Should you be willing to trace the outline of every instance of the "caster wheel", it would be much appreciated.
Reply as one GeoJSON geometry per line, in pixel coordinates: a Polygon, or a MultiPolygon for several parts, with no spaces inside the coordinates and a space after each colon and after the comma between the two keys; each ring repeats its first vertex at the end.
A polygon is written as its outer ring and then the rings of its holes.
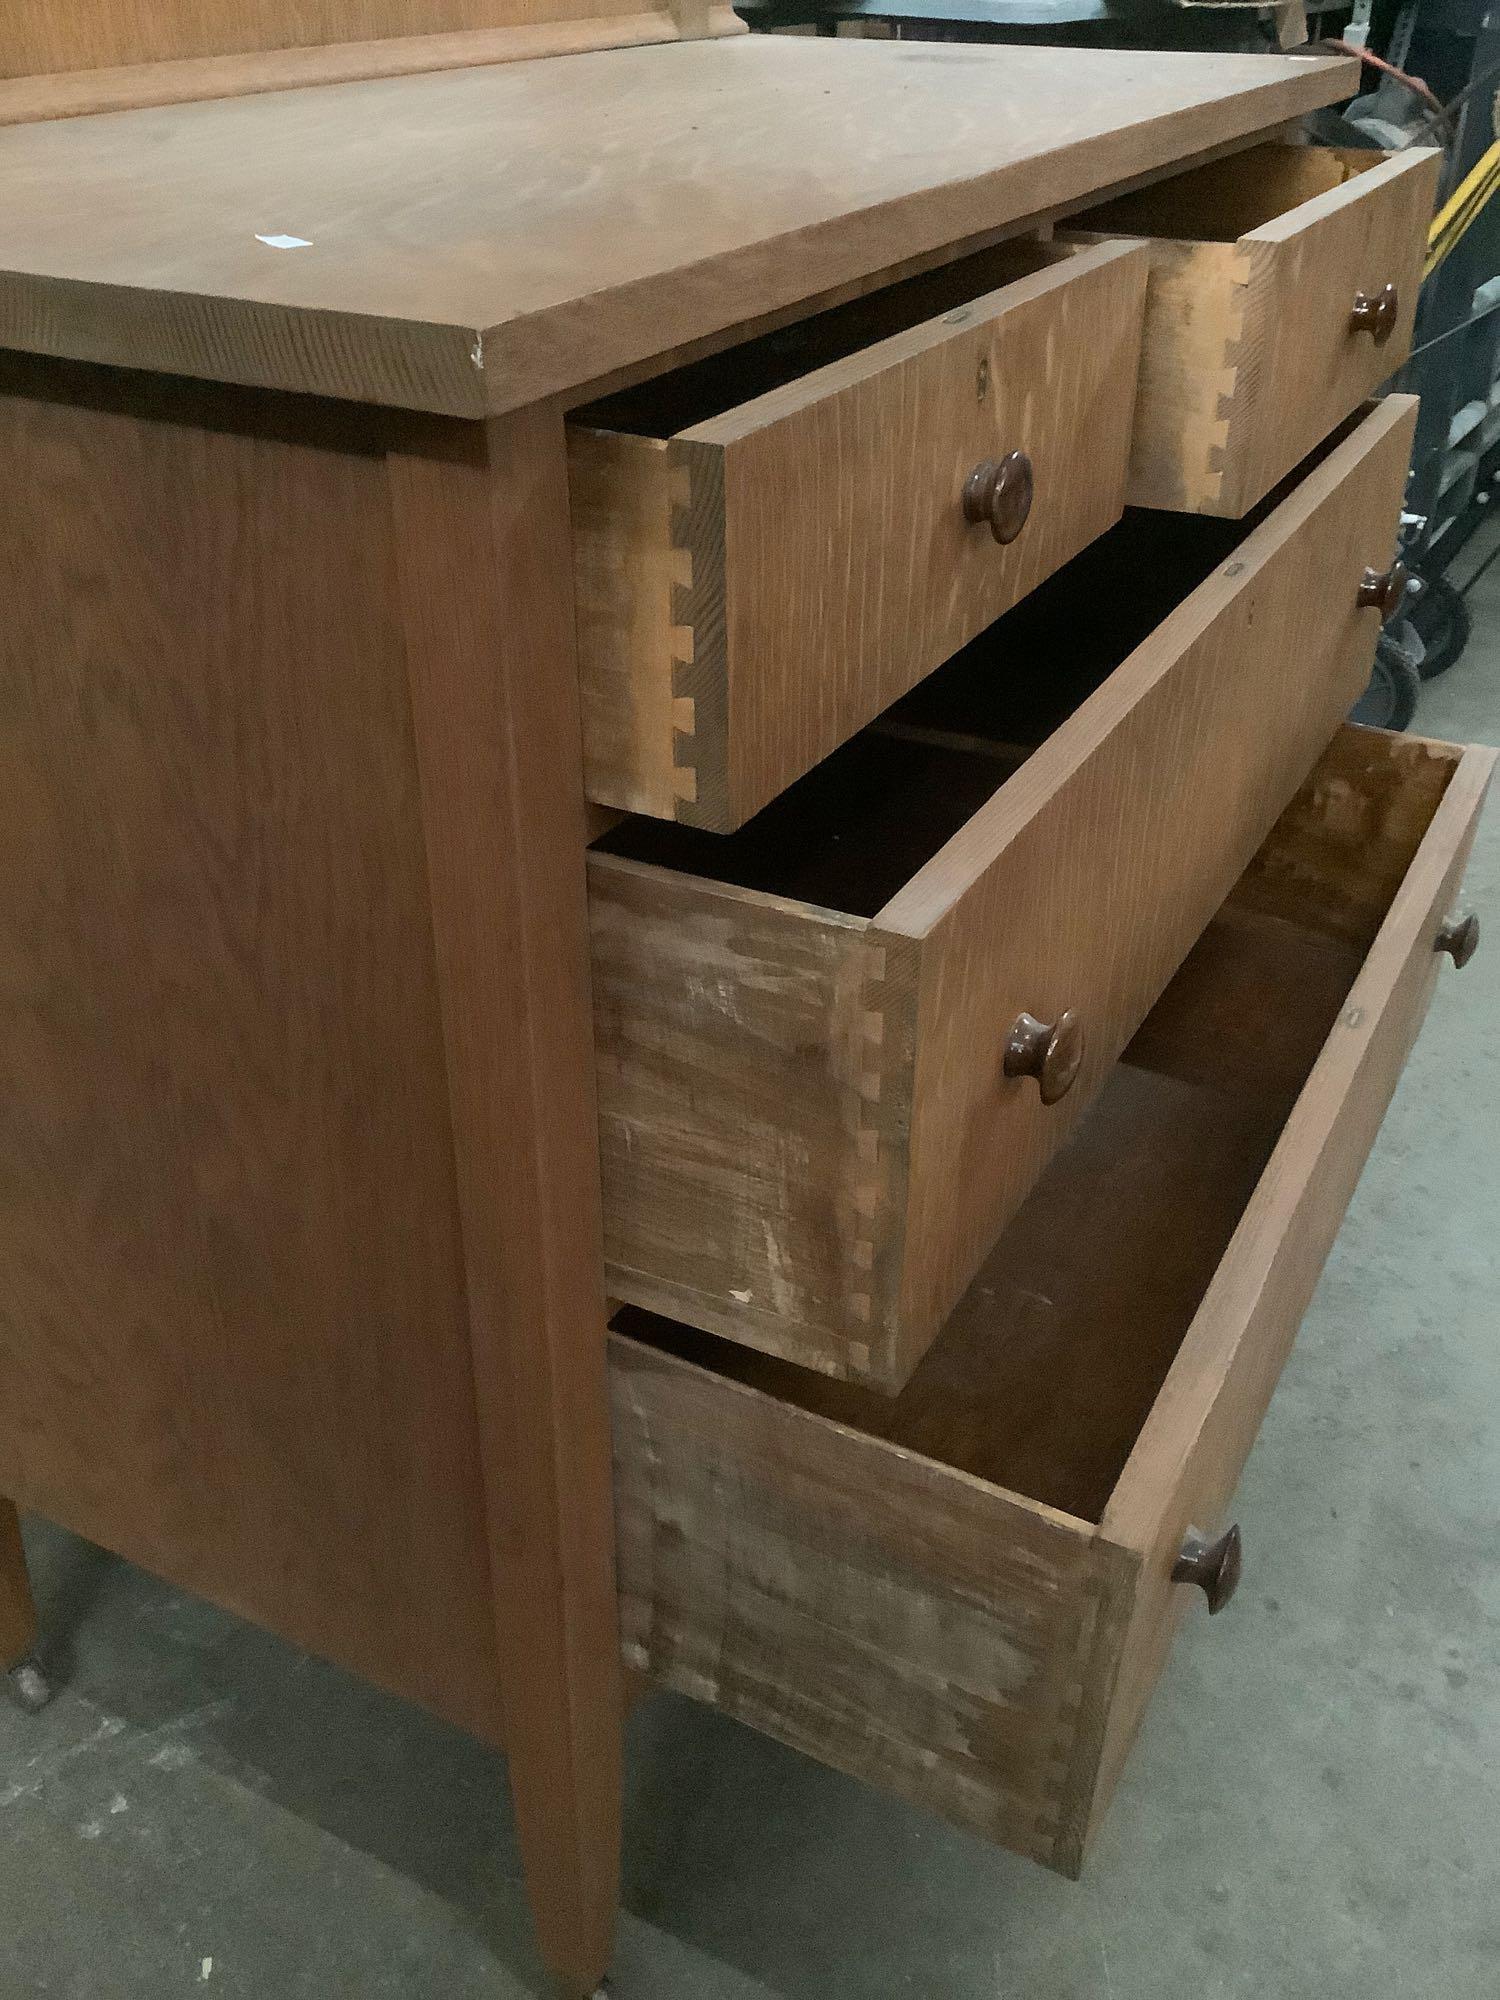
{"type": "Polygon", "coordinates": [[[1400,732],[1407,729],[1414,717],[1422,682],[1413,658],[1391,630],[1380,634],[1370,684],[1350,712],[1349,719],[1353,722],[1400,732]]]}
{"type": "Polygon", "coordinates": [[[1437,678],[1455,664],[1464,652],[1472,633],[1472,619],[1466,599],[1446,578],[1437,577],[1425,582],[1409,614],[1410,621],[1422,643],[1423,653],[1418,670],[1423,681],[1437,678]]]}
{"type": "Polygon", "coordinates": [[[35,1660],[27,1660],[8,1671],[7,1680],[13,1700],[27,1714],[39,1713],[52,1699],[53,1691],[44,1673],[35,1660]]]}

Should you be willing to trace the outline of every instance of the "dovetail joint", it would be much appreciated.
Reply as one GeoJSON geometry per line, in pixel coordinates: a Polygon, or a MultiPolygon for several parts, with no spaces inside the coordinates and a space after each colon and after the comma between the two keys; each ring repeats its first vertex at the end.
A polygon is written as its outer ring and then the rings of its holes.
{"type": "Polygon", "coordinates": [[[858,997],[851,1136],[855,1163],[852,1200],[856,1224],[848,1247],[852,1280],[849,1298],[850,1320],[868,1328],[877,1339],[888,1331],[886,1307],[894,1239],[900,1233],[892,1228],[892,1180],[896,1165],[892,1157],[891,1122],[899,1110],[892,1093],[892,1070],[903,1061],[898,1036],[893,1034],[889,1006],[889,947],[871,944],[866,948],[858,997]]]}
{"type": "Polygon", "coordinates": [[[1259,328],[1255,323],[1261,295],[1254,263],[1241,252],[1237,274],[1231,284],[1222,363],[1214,390],[1214,418],[1207,459],[1213,501],[1221,500],[1230,462],[1231,433],[1238,435],[1253,392],[1254,363],[1259,347],[1259,328]]]}
{"type": "Polygon", "coordinates": [[[692,474],[690,463],[674,464],[669,478],[670,616],[669,642],[672,703],[672,786],[675,800],[694,804],[698,798],[696,751],[698,701],[694,679],[694,560],[689,530],[692,474]]]}

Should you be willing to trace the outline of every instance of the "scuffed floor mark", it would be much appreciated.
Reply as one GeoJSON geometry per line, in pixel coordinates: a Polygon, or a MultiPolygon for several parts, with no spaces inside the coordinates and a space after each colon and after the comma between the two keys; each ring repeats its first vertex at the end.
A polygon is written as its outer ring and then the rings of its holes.
{"type": "MultiPolygon", "coordinates": [[[[94,1709],[99,1721],[90,1735],[79,1743],[38,1752],[22,1764],[20,1774],[0,1792],[0,1810],[40,1796],[51,1780],[72,1763],[119,1739],[128,1728],[124,1720],[94,1709]]],[[[237,1708],[234,1698],[220,1698],[149,1729],[132,1735],[131,1749],[147,1750],[154,1741],[161,1746],[147,1760],[161,1769],[178,1769],[193,1759],[193,1750],[176,1739],[211,1725],[237,1708]]],[[[127,1810],[128,1803],[119,1794],[122,1803],[109,1809],[112,1813],[127,1810]]],[[[72,1698],[85,1710],[93,1707],[84,1697],[72,1698]]]]}
{"type": "Polygon", "coordinates": [[[69,1764],[90,1754],[102,1745],[119,1737],[125,1730],[126,1724],[117,1718],[102,1715],[98,1725],[90,1736],[81,1742],[64,1747],[39,1752],[23,1762],[20,1776],[0,1792],[0,1811],[24,1799],[38,1797],[49,1781],[69,1764]]]}
{"type": "Polygon", "coordinates": [[[1093,1905],[1093,1927],[1104,1981],[1107,2000],[1115,2000],[1115,1991],[1106,1940],[1107,1928],[1097,1882],[1091,1884],[1093,1905]]]}
{"type": "MultiPolygon", "coordinates": [[[[142,1747],[166,1738],[163,1748],[186,1750],[184,1762],[193,1755],[191,1749],[175,1743],[174,1739],[206,1728],[235,1710],[239,1704],[234,1697],[223,1697],[181,1714],[135,1736],[133,1744],[142,1747]]],[[[158,1753],[153,1753],[152,1762],[158,1753]]]]}

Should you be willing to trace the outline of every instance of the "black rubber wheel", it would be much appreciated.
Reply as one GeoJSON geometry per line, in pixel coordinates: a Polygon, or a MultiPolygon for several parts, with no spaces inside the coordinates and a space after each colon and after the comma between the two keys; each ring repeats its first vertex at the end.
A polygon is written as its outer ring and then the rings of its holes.
{"type": "Polygon", "coordinates": [[[1423,681],[1435,679],[1454,665],[1463,654],[1472,633],[1472,617],[1466,598],[1445,578],[1440,577],[1424,581],[1421,591],[1408,598],[1406,616],[1422,642],[1423,655],[1417,667],[1423,681]]]}
{"type": "Polygon", "coordinates": [[[1422,680],[1413,659],[1390,633],[1381,633],[1371,678],[1365,691],[1350,712],[1350,719],[1355,722],[1399,732],[1408,728],[1415,714],[1422,680]]]}

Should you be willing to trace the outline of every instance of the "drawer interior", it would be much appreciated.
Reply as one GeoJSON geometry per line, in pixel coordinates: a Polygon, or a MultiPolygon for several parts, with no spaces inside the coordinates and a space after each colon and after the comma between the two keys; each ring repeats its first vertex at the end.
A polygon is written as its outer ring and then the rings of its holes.
{"type": "Polygon", "coordinates": [[[1018,238],[876,291],[573,411],[569,421],[585,427],[644,437],[667,437],[690,428],[913,326],[960,310],[970,302],[1026,276],[1068,261],[1081,246],[1018,238]]]}
{"type": "MultiPolygon", "coordinates": [[[[1135,509],[885,713],[730,835],[640,817],[625,820],[598,842],[599,851],[857,917],[873,918],[1173,611],[1220,567],[1276,506],[1294,481],[1289,479],[1242,520],[1176,516],[1135,509]]],[[[1348,433],[1345,426],[1295,474],[1298,479],[1348,433]]]]}
{"type": "Polygon", "coordinates": [[[1457,751],[1346,727],[1145,1022],[1097,1100],[1014,1218],[944,1330],[896,1398],[837,1382],[631,1308],[616,1316],[616,1329],[776,1398],[1090,1523],[1099,1519],[1250,1197],[1456,768],[1457,751]]]}
{"type": "Polygon", "coordinates": [[[1091,230],[1168,237],[1183,241],[1230,243],[1386,162],[1387,153],[1270,142],[1210,163],[1102,205],[1079,218],[1076,226],[1091,230]]]}

